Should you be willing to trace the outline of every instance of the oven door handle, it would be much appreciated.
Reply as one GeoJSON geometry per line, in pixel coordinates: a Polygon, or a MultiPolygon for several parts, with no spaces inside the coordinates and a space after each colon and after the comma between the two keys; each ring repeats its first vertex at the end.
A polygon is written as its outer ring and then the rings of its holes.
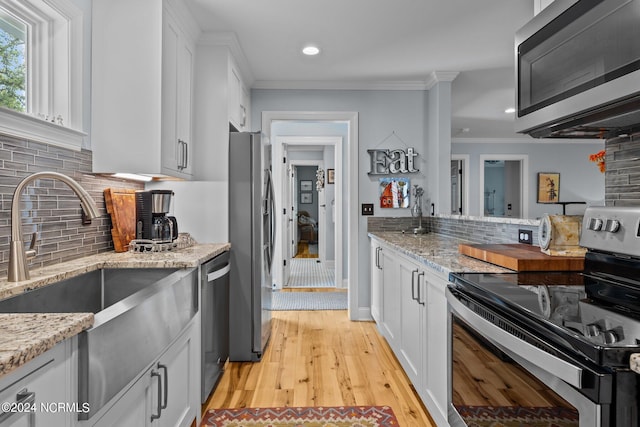
{"type": "Polygon", "coordinates": [[[468,308],[463,304],[447,288],[446,295],[450,310],[466,322],[483,336],[490,339],[500,347],[514,353],[525,360],[535,365],[539,368],[559,378],[578,389],[582,389],[583,369],[550,354],[526,342],[519,339],[488,321],[483,318],[468,308]]]}

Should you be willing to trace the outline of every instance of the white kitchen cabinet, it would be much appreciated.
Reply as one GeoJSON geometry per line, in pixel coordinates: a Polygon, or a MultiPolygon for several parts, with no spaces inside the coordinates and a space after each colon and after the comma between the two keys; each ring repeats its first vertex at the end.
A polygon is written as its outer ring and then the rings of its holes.
{"type": "Polygon", "coordinates": [[[248,130],[248,110],[249,112],[248,105],[249,101],[248,92],[238,69],[233,61],[230,61],[229,74],[229,86],[228,105],[229,121],[237,130],[242,131],[248,130]]]}
{"type": "Polygon", "coordinates": [[[79,406],[69,406],[77,401],[74,384],[73,351],[76,345],[76,339],[72,338],[59,343],[51,349],[3,377],[0,381],[0,402],[15,404],[11,411],[0,411],[0,424],[4,427],[31,426],[73,426],[75,422],[77,411],[83,408],[79,406]],[[66,406],[60,408],[59,403],[66,406]]]}
{"type": "Polygon", "coordinates": [[[448,359],[449,355],[447,329],[448,314],[445,290],[449,281],[426,268],[425,273],[425,286],[427,293],[426,323],[427,329],[425,348],[423,385],[419,392],[424,402],[429,402],[430,413],[439,424],[440,419],[446,419],[449,381],[448,372],[448,359]]]}
{"type": "Polygon", "coordinates": [[[195,73],[195,84],[198,89],[195,93],[194,127],[195,139],[207,143],[198,145],[198,155],[195,160],[195,180],[228,182],[228,163],[222,160],[228,158],[230,128],[240,131],[250,131],[250,99],[249,95],[250,81],[250,73],[238,65],[246,62],[240,61],[242,52],[235,38],[217,34],[207,33],[200,38],[197,45],[195,73]]]}
{"type": "Polygon", "coordinates": [[[97,173],[123,172],[171,176],[189,179],[192,174],[192,165],[196,150],[192,136],[192,126],[195,37],[190,31],[197,26],[180,0],[141,0],[134,2],[123,0],[93,0],[92,5],[92,104],[91,145],[93,156],[93,171],[97,173]]]}
{"type": "Polygon", "coordinates": [[[401,336],[401,301],[399,271],[399,259],[393,251],[384,247],[380,253],[380,263],[382,267],[382,298],[384,302],[382,306],[382,315],[381,330],[383,335],[394,350],[399,347],[401,336]]]}
{"type": "Polygon", "coordinates": [[[445,296],[445,291],[448,281],[443,277],[447,274],[439,272],[420,262],[401,253],[373,238],[371,242],[372,316],[375,311],[375,306],[380,305],[383,318],[379,320],[374,317],[379,328],[437,425],[447,425],[448,361],[447,332],[447,302],[445,296]],[[375,287],[381,290],[380,300],[375,295],[375,287]],[[376,271],[378,264],[382,268],[382,272],[376,271]]]}
{"type": "Polygon", "coordinates": [[[424,271],[414,263],[401,257],[399,264],[400,273],[399,278],[401,306],[400,316],[401,326],[401,336],[398,357],[403,368],[416,389],[421,389],[423,374],[424,343],[426,338],[426,292],[424,288],[424,271]]]}
{"type": "Polygon", "coordinates": [[[107,427],[111,426],[128,427],[156,426],[163,427],[167,426],[176,427],[190,426],[193,420],[198,417],[200,384],[199,377],[200,358],[199,353],[199,313],[185,331],[137,380],[94,420],[90,420],[89,425],[96,427],[107,427]]]}
{"type": "Polygon", "coordinates": [[[371,243],[371,278],[370,276],[371,284],[371,313],[373,318],[376,323],[380,324],[382,320],[382,304],[383,306],[382,291],[383,272],[380,255],[381,256],[382,247],[378,241],[372,238],[371,243]]]}

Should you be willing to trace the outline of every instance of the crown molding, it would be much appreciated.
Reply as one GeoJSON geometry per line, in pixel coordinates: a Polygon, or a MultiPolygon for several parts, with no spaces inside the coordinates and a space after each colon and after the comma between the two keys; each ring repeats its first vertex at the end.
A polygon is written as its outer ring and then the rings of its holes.
{"type": "Polygon", "coordinates": [[[198,45],[209,46],[220,46],[227,47],[235,60],[243,76],[244,83],[251,88],[254,86],[254,77],[248,60],[235,33],[231,32],[203,32],[200,37],[197,43],[198,45]]]}
{"type": "Polygon", "coordinates": [[[451,137],[451,143],[499,144],[503,143],[512,144],[573,144],[571,145],[580,144],[596,144],[601,143],[604,147],[604,140],[592,139],[578,139],[556,138],[548,138],[540,139],[522,136],[522,138],[515,137],[513,138],[477,138],[451,137]]]}
{"type": "Polygon", "coordinates": [[[321,90],[425,90],[426,86],[424,81],[263,81],[259,80],[254,82],[252,89],[276,89],[321,90]]]}
{"type": "Polygon", "coordinates": [[[430,73],[425,82],[427,91],[433,87],[438,83],[443,82],[452,82],[459,74],[459,72],[453,71],[434,71],[430,73]]]}

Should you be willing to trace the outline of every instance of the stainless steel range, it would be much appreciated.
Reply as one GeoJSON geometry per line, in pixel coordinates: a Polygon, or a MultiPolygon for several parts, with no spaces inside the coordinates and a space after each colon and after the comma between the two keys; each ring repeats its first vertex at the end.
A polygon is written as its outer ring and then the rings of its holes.
{"type": "Polygon", "coordinates": [[[450,364],[449,423],[455,427],[476,423],[515,420],[536,425],[639,427],[640,374],[630,367],[640,351],[640,208],[591,207],[586,210],[579,243],[588,249],[583,272],[528,272],[493,274],[469,273],[451,274],[447,297],[449,305],[450,364]]]}

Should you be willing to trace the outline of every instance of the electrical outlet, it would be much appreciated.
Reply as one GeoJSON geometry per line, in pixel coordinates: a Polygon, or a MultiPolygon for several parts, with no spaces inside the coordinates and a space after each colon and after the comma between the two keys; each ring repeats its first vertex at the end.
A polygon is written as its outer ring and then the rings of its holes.
{"type": "Polygon", "coordinates": [[[532,244],[533,244],[533,234],[532,230],[528,230],[520,229],[518,231],[518,239],[519,243],[532,244]]]}
{"type": "Polygon", "coordinates": [[[363,203],[362,206],[362,215],[365,216],[372,216],[374,213],[374,204],[370,203],[363,203]]]}

